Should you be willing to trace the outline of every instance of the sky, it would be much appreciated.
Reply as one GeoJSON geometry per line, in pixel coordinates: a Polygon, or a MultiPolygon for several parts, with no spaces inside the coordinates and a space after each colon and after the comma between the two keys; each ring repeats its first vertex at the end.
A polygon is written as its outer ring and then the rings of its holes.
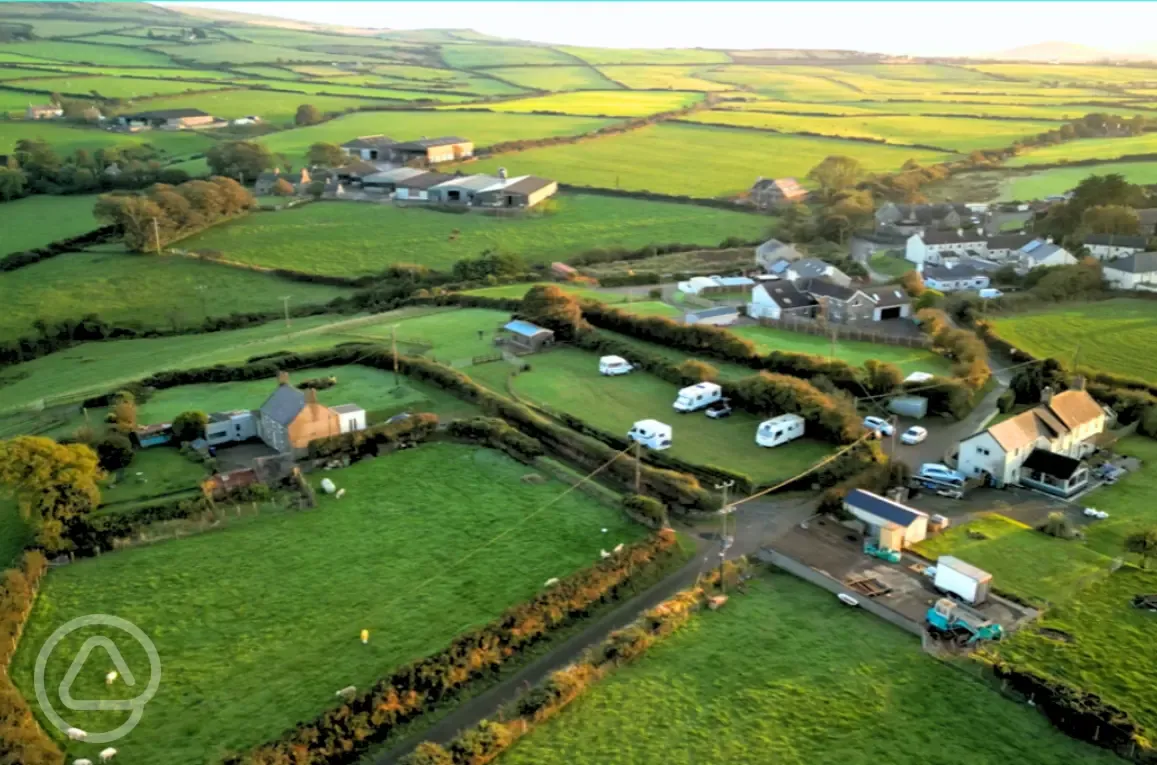
{"type": "Polygon", "coordinates": [[[1119,52],[1157,52],[1157,3],[1135,2],[657,2],[477,2],[207,2],[177,3],[340,25],[395,29],[468,28],[491,35],[549,43],[609,47],[807,48],[845,49],[916,56],[966,56],[1000,51],[1031,43],[1066,41],[1119,52]]]}

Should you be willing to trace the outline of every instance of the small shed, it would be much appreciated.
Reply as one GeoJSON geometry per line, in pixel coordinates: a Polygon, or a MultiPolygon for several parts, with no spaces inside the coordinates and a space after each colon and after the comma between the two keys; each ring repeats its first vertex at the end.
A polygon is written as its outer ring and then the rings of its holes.
{"type": "Polygon", "coordinates": [[[927,535],[928,515],[921,511],[861,489],[855,489],[848,494],[844,502],[845,509],[854,517],[865,525],[867,535],[875,539],[881,548],[899,550],[925,539],[927,535]]]}
{"type": "Polygon", "coordinates": [[[540,350],[545,346],[552,344],[554,340],[554,332],[524,320],[512,320],[502,327],[504,334],[500,334],[496,341],[502,344],[508,344],[517,352],[535,352],[540,350]]]}
{"type": "Polygon", "coordinates": [[[132,434],[132,439],[137,447],[142,449],[169,443],[172,439],[173,435],[171,423],[159,423],[155,424],[138,426],[132,434]]]}
{"type": "Polygon", "coordinates": [[[339,419],[340,431],[343,434],[355,431],[363,430],[367,427],[366,416],[366,411],[361,407],[355,404],[344,404],[331,407],[331,411],[337,414],[339,419]]]}
{"type": "Polygon", "coordinates": [[[685,314],[684,323],[689,325],[696,324],[704,324],[720,326],[733,324],[739,317],[738,309],[733,306],[719,306],[685,314]]]}

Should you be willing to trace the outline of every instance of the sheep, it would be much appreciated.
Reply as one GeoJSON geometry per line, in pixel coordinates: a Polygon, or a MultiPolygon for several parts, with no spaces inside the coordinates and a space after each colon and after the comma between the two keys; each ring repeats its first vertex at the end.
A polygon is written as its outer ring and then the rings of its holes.
{"type": "Polygon", "coordinates": [[[92,761],[88,759],[78,759],[73,761],[73,765],[93,765],[92,761]]]}
{"type": "Polygon", "coordinates": [[[336,692],[335,696],[350,700],[356,695],[356,686],[348,686],[336,692]]]}
{"type": "Polygon", "coordinates": [[[111,746],[99,752],[99,757],[102,763],[106,763],[113,759],[113,757],[117,754],[117,750],[111,746]]]}
{"type": "Polygon", "coordinates": [[[71,727],[66,730],[66,734],[70,740],[81,741],[86,740],[88,733],[85,731],[75,727],[71,727]]]}
{"type": "Polygon", "coordinates": [[[543,586],[546,587],[551,587],[556,585],[560,582],[559,578],[555,577],[556,578],[551,578],[546,581],[543,586]]]}
{"type": "Polygon", "coordinates": [[[116,670],[112,670],[106,673],[105,679],[106,685],[110,685],[115,682],[119,675],[116,670]]]}
{"type": "Polygon", "coordinates": [[[344,495],[346,491],[344,488],[337,490],[335,497],[340,500],[344,495]]]}
{"type": "Polygon", "coordinates": [[[625,546],[623,545],[625,544],[621,543],[614,547],[612,552],[616,554],[621,552],[625,546]]]}
{"type": "Polygon", "coordinates": [[[600,552],[600,558],[603,559],[609,558],[611,554],[606,551],[605,549],[601,549],[600,552]]]}
{"type": "Polygon", "coordinates": [[[608,528],[605,528],[605,527],[601,529],[601,533],[605,534],[608,533],[608,528]]]}

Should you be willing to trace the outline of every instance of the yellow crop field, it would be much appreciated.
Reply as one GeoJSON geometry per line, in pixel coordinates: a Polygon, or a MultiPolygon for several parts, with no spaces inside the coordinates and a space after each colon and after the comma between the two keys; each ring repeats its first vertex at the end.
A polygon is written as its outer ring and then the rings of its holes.
{"type": "Polygon", "coordinates": [[[560,66],[542,67],[527,66],[523,67],[506,67],[487,69],[485,73],[519,86],[536,90],[558,91],[569,90],[607,90],[620,88],[619,83],[607,78],[591,67],[585,66],[560,66]]]}
{"type": "Polygon", "coordinates": [[[669,66],[602,66],[598,70],[607,77],[630,89],[660,89],[706,91],[723,91],[733,89],[732,85],[702,78],[697,74],[705,67],[669,66]]]}
{"type": "Polygon", "coordinates": [[[487,108],[497,112],[521,113],[542,112],[588,116],[637,117],[680,109],[702,100],[703,95],[699,93],[671,92],[583,91],[567,93],[488,104],[487,108]]]}
{"type": "Polygon", "coordinates": [[[1157,86],[1157,68],[1148,68],[1129,66],[1061,65],[1044,64],[994,64],[970,66],[970,68],[980,72],[1034,82],[1086,83],[1090,84],[1103,83],[1119,84],[1132,83],[1152,83],[1157,86]]]}

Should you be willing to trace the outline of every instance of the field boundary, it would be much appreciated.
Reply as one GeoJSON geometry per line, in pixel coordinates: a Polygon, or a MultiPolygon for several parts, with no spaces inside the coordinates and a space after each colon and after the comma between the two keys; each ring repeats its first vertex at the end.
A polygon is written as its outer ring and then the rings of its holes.
{"type": "Polygon", "coordinates": [[[834,334],[841,339],[887,345],[932,350],[934,343],[927,335],[915,336],[902,336],[879,332],[841,324],[831,324],[821,326],[814,322],[798,319],[773,319],[764,317],[756,320],[761,327],[791,331],[816,336],[827,336],[834,334]]]}

